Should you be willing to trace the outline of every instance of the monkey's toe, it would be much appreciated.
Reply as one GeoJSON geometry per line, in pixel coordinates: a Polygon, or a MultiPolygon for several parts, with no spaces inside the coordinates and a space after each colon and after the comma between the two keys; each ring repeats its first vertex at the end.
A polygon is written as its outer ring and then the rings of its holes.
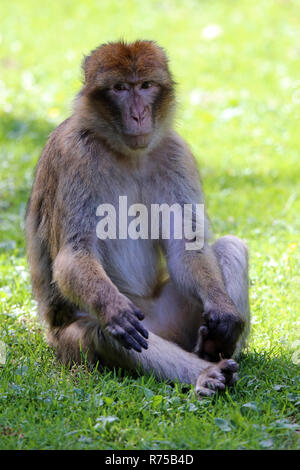
{"type": "Polygon", "coordinates": [[[238,368],[238,364],[232,359],[225,359],[221,361],[220,360],[219,366],[221,371],[227,373],[233,373],[237,372],[238,368]]]}
{"type": "Polygon", "coordinates": [[[238,377],[237,375],[238,365],[234,360],[230,359],[226,359],[219,362],[218,364],[210,366],[201,373],[197,381],[195,389],[196,393],[200,396],[210,396],[214,395],[218,391],[223,391],[226,386],[232,386],[236,381],[238,377]]]}
{"type": "Polygon", "coordinates": [[[221,391],[225,389],[225,383],[226,379],[219,370],[215,367],[209,367],[200,375],[197,381],[195,389],[196,393],[201,396],[210,396],[214,395],[216,391],[221,391]]]}

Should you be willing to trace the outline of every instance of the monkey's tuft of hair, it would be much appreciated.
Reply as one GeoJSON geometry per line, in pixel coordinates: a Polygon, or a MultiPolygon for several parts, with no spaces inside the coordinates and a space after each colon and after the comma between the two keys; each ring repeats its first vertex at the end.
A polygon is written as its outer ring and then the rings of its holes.
{"type": "Polygon", "coordinates": [[[156,70],[161,74],[163,69],[165,72],[165,80],[174,85],[168,65],[168,59],[164,49],[152,40],[139,40],[129,43],[124,41],[104,43],[92,51],[89,55],[85,57],[82,65],[84,72],[86,85],[94,81],[97,74],[108,72],[113,73],[113,71],[121,72],[124,77],[134,74],[140,76],[156,70]]]}

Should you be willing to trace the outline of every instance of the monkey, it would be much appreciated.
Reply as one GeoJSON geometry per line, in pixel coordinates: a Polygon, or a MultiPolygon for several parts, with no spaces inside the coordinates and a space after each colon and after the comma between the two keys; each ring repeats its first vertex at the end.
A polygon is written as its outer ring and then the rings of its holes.
{"type": "Polygon", "coordinates": [[[212,243],[208,217],[205,210],[203,243],[200,249],[186,250],[184,237],[177,239],[172,232],[168,240],[160,235],[155,239],[100,239],[96,234],[97,206],[108,203],[116,206],[118,197],[126,195],[130,204],[139,203],[149,207],[153,204],[204,204],[204,196],[195,158],[184,139],[173,129],[176,106],[175,85],[165,51],[155,41],[139,40],[132,43],[114,42],[102,44],[83,60],[83,84],[74,102],[73,113],[51,133],[39,159],[26,214],[25,224],[28,259],[34,295],[38,303],[38,313],[48,328],[48,342],[64,364],[79,363],[83,356],[92,364],[153,374],[159,379],[192,384],[199,396],[210,396],[230,385],[236,380],[238,365],[236,361],[246,342],[250,321],[248,285],[248,250],[244,241],[232,235],[224,236],[212,243]]]}

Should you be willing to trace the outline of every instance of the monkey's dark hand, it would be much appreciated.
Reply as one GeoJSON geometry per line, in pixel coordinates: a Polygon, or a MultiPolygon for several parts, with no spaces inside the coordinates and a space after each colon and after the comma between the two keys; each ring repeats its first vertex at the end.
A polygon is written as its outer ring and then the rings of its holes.
{"type": "Polygon", "coordinates": [[[104,328],[109,334],[115,338],[128,350],[133,349],[138,352],[142,352],[142,348],[147,349],[149,344],[144,340],[148,338],[148,332],[141,323],[144,318],[143,313],[128,299],[124,296],[120,296],[116,305],[112,305],[114,310],[111,315],[104,328]]]}
{"type": "Polygon", "coordinates": [[[199,334],[201,337],[199,343],[200,347],[198,354],[204,359],[215,362],[220,360],[220,355],[224,358],[230,358],[234,352],[238,339],[244,328],[244,323],[239,313],[234,307],[232,312],[228,311],[223,311],[217,307],[204,312],[203,315],[205,321],[204,325],[200,327],[199,334]]]}

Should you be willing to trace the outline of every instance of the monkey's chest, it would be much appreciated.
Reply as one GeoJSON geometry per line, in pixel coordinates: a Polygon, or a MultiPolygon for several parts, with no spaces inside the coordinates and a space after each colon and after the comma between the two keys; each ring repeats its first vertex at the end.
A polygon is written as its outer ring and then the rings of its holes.
{"type": "Polygon", "coordinates": [[[115,191],[116,185],[112,188],[107,187],[106,196],[99,204],[97,208],[97,223],[96,230],[100,255],[106,272],[117,286],[121,292],[144,296],[151,295],[159,274],[159,262],[160,258],[157,239],[153,239],[153,227],[151,227],[151,205],[143,193],[143,185],[133,180],[128,180],[118,175],[118,191],[115,191]]]}

